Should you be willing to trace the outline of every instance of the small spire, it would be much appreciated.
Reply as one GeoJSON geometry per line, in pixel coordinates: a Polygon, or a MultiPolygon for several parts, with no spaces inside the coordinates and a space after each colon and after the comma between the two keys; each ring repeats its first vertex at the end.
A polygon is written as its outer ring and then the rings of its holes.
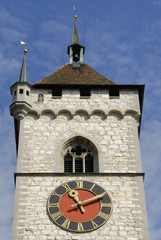
{"type": "MultiPolygon", "coordinates": [[[[20,75],[19,80],[19,82],[27,82],[26,66],[26,59],[27,49],[24,49],[23,52],[24,55],[22,63],[20,75]]],[[[27,45],[29,44],[21,41],[21,44],[26,46],[27,45]]]]}
{"type": "Polygon", "coordinates": [[[73,38],[73,44],[79,44],[79,38],[77,26],[76,19],[77,19],[77,15],[74,15],[74,21],[75,19],[74,24],[73,38]]]}
{"type": "MultiPolygon", "coordinates": [[[[71,63],[80,62],[78,63],[83,63],[83,56],[85,52],[85,47],[80,44],[79,39],[78,31],[77,26],[76,19],[77,21],[77,16],[75,13],[74,18],[74,24],[73,39],[72,44],[68,46],[67,52],[69,56],[69,62],[71,63]]],[[[76,14],[76,8],[73,6],[75,12],[76,14]]]]}

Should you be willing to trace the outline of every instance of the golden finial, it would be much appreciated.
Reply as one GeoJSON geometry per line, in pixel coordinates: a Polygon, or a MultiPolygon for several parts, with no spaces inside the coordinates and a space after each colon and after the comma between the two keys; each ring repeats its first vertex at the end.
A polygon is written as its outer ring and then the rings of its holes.
{"type": "Polygon", "coordinates": [[[77,16],[78,15],[74,15],[74,18],[76,22],[77,16]]]}
{"type": "MultiPolygon", "coordinates": [[[[21,41],[21,43],[20,41],[21,45],[23,45],[27,46],[29,43],[21,41]]],[[[26,55],[28,51],[26,50],[28,49],[24,49],[23,51],[24,55],[26,55]]]]}
{"type": "Polygon", "coordinates": [[[28,49],[24,49],[23,51],[24,55],[26,55],[28,51],[26,50],[28,49]]]}

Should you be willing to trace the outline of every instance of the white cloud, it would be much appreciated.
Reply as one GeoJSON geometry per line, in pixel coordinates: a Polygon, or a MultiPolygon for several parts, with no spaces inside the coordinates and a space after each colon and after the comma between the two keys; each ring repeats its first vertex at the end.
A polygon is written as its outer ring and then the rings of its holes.
{"type": "Polygon", "coordinates": [[[37,81],[46,76],[52,73],[57,70],[60,66],[68,62],[67,47],[69,45],[72,43],[72,40],[68,42],[68,38],[70,39],[72,36],[72,29],[70,28],[66,25],[53,20],[51,21],[45,21],[41,23],[40,28],[40,35],[39,39],[35,39],[35,40],[32,44],[32,54],[30,57],[30,61],[31,59],[33,66],[34,64],[34,69],[33,69],[36,73],[36,69],[40,73],[39,69],[41,68],[41,73],[44,73],[43,74],[42,78],[40,75],[40,79],[37,79],[37,81]]]}
{"type": "Polygon", "coordinates": [[[27,34],[23,32],[18,31],[12,27],[2,27],[1,25],[0,30],[0,34],[1,38],[5,43],[5,41],[8,42],[19,42],[23,39],[26,39],[27,38],[27,34]]]}
{"type": "Polygon", "coordinates": [[[22,19],[17,17],[12,14],[2,5],[0,5],[0,50],[1,48],[0,55],[0,80],[1,78],[0,84],[0,88],[4,90],[3,91],[7,91],[5,90],[4,89],[5,84],[8,83],[8,86],[15,82],[16,81],[18,81],[21,65],[21,59],[17,60],[17,54],[19,50],[20,48],[21,50],[20,41],[26,39],[28,34],[24,31],[27,31],[28,27],[28,23],[22,19]]]}
{"type": "Polygon", "coordinates": [[[1,78],[0,84],[0,88],[4,87],[4,84],[8,83],[7,82],[11,84],[12,82],[12,84],[16,81],[18,81],[19,76],[17,76],[17,79],[14,79],[15,73],[15,72],[19,70],[20,72],[20,67],[21,65],[19,61],[17,59],[13,58],[9,59],[11,58],[8,57],[4,55],[6,54],[0,53],[0,63],[1,61],[0,68],[0,80],[1,78]],[[7,70],[7,75],[6,73],[7,70]]]}
{"type": "MultiPolygon", "coordinates": [[[[59,22],[52,20],[48,21],[44,21],[41,25],[41,29],[44,34],[53,34],[51,35],[59,34],[63,36],[67,37],[67,34],[68,36],[70,30],[72,30],[66,25],[62,24],[59,22]]],[[[57,36],[55,39],[56,40],[58,40],[57,36]]]]}
{"type": "Polygon", "coordinates": [[[27,22],[23,19],[16,16],[15,16],[8,11],[4,6],[4,5],[1,4],[0,7],[0,19],[1,25],[6,26],[10,26],[15,27],[19,30],[22,30],[22,28],[24,29],[25,27],[25,29],[29,26],[27,22]]]}
{"type": "Polygon", "coordinates": [[[153,0],[154,5],[161,6],[161,0],[153,0]]]}

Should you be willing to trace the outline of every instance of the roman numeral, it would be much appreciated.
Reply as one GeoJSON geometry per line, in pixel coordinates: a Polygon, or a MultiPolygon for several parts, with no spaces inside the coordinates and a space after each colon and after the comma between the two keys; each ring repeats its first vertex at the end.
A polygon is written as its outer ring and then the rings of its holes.
{"type": "Polygon", "coordinates": [[[95,186],[97,184],[93,184],[91,188],[90,189],[91,192],[92,190],[95,186]]]}
{"type": "Polygon", "coordinates": [[[54,196],[55,195],[59,197],[60,198],[63,196],[60,194],[58,194],[55,192],[54,191],[52,195],[54,196]]]}
{"type": "Polygon", "coordinates": [[[78,226],[77,230],[82,231],[80,230],[84,230],[82,223],[83,222],[78,222],[78,226]]]}
{"type": "Polygon", "coordinates": [[[99,216],[104,219],[106,219],[108,215],[108,214],[101,212],[99,212],[98,215],[99,216]]]}
{"type": "Polygon", "coordinates": [[[52,218],[54,218],[56,220],[60,217],[62,216],[61,212],[57,211],[59,212],[57,212],[53,214],[51,214],[52,218]]]}
{"type": "Polygon", "coordinates": [[[58,207],[59,205],[60,204],[56,203],[49,202],[49,207],[58,207]]]}
{"type": "Polygon", "coordinates": [[[83,181],[79,180],[77,182],[76,180],[77,188],[83,188],[83,181]]]}
{"type": "Polygon", "coordinates": [[[94,228],[98,227],[100,225],[98,225],[93,221],[91,221],[94,228]]]}
{"type": "Polygon", "coordinates": [[[62,186],[67,190],[65,191],[70,191],[71,189],[68,184],[69,183],[64,183],[62,186]]]}
{"type": "Polygon", "coordinates": [[[104,207],[111,207],[112,205],[112,203],[101,203],[101,206],[104,207]]]}
{"type": "Polygon", "coordinates": [[[67,228],[69,228],[70,222],[70,220],[66,219],[62,225],[62,227],[67,228]]]}

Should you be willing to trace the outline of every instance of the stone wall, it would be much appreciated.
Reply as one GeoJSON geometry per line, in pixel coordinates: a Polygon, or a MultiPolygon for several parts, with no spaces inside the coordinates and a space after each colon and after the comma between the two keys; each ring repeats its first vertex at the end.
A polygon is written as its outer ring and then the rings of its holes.
{"type": "Polygon", "coordinates": [[[81,136],[86,138],[93,142],[97,148],[99,153],[99,172],[134,172],[141,171],[141,165],[139,145],[138,134],[138,128],[140,113],[139,103],[137,90],[121,90],[120,97],[110,98],[107,90],[93,90],[90,98],[81,99],[78,90],[63,90],[62,99],[57,99],[53,98],[50,90],[32,90],[31,95],[32,109],[24,119],[20,122],[20,139],[17,171],[30,172],[63,172],[63,163],[62,148],[64,143],[74,136],[81,136]],[[38,94],[44,94],[44,102],[38,102],[38,94]]]}
{"type": "Polygon", "coordinates": [[[142,240],[148,240],[147,222],[146,221],[144,193],[143,186],[143,180],[141,176],[102,176],[95,175],[91,176],[85,176],[81,177],[71,176],[66,177],[60,176],[35,176],[17,177],[16,185],[15,204],[15,215],[13,223],[13,227],[12,240],[86,240],[142,240]],[[109,220],[100,228],[92,232],[77,234],[63,230],[54,224],[49,218],[46,207],[48,198],[51,192],[57,187],[63,183],[69,181],[76,180],[80,179],[94,182],[104,188],[110,196],[112,200],[113,210],[109,220]]]}
{"type": "Polygon", "coordinates": [[[30,101],[32,107],[28,113],[20,122],[20,129],[18,152],[17,172],[22,174],[16,177],[15,205],[14,210],[12,240],[117,240],[148,240],[148,229],[145,204],[143,182],[142,176],[136,173],[141,172],[141,163],[139,146],[138,131],[140,116],[140,108],[138,94],[137,90],[120,90],[120,97],[109,97],[109,90],[92,90],[90,98],[81,98],[78,90],[63,90],[61,98],[53,97],[51,90],[39,90],[31,90],[30,101]],[[101,186],[108,192],[111,197],[113,205],[113,211],[109,220],[100,228],[89,233],[79,234],[68,232],[58,227],[49,219],[46,208],[46,204],[50,193],[58,186],[62,183],[76,179],[81,179],[94,182],[101,186]],[[63,155],[62,150],[65,143],[75,136],[80,136],[86,138],[94,144],[98,150],[99,174],[66,176],[58,173],[63,173],[64,168],[63,163],[63,155]],[[44,97],[40,99],[38,94],[43,94],[44,97]],[[29,174],[23,176],[23,173],[29,174]],[[37,175],[32,173],[40,173],[37,175]],[[57,173],[55,177],[53,173],[57,173]]]}

